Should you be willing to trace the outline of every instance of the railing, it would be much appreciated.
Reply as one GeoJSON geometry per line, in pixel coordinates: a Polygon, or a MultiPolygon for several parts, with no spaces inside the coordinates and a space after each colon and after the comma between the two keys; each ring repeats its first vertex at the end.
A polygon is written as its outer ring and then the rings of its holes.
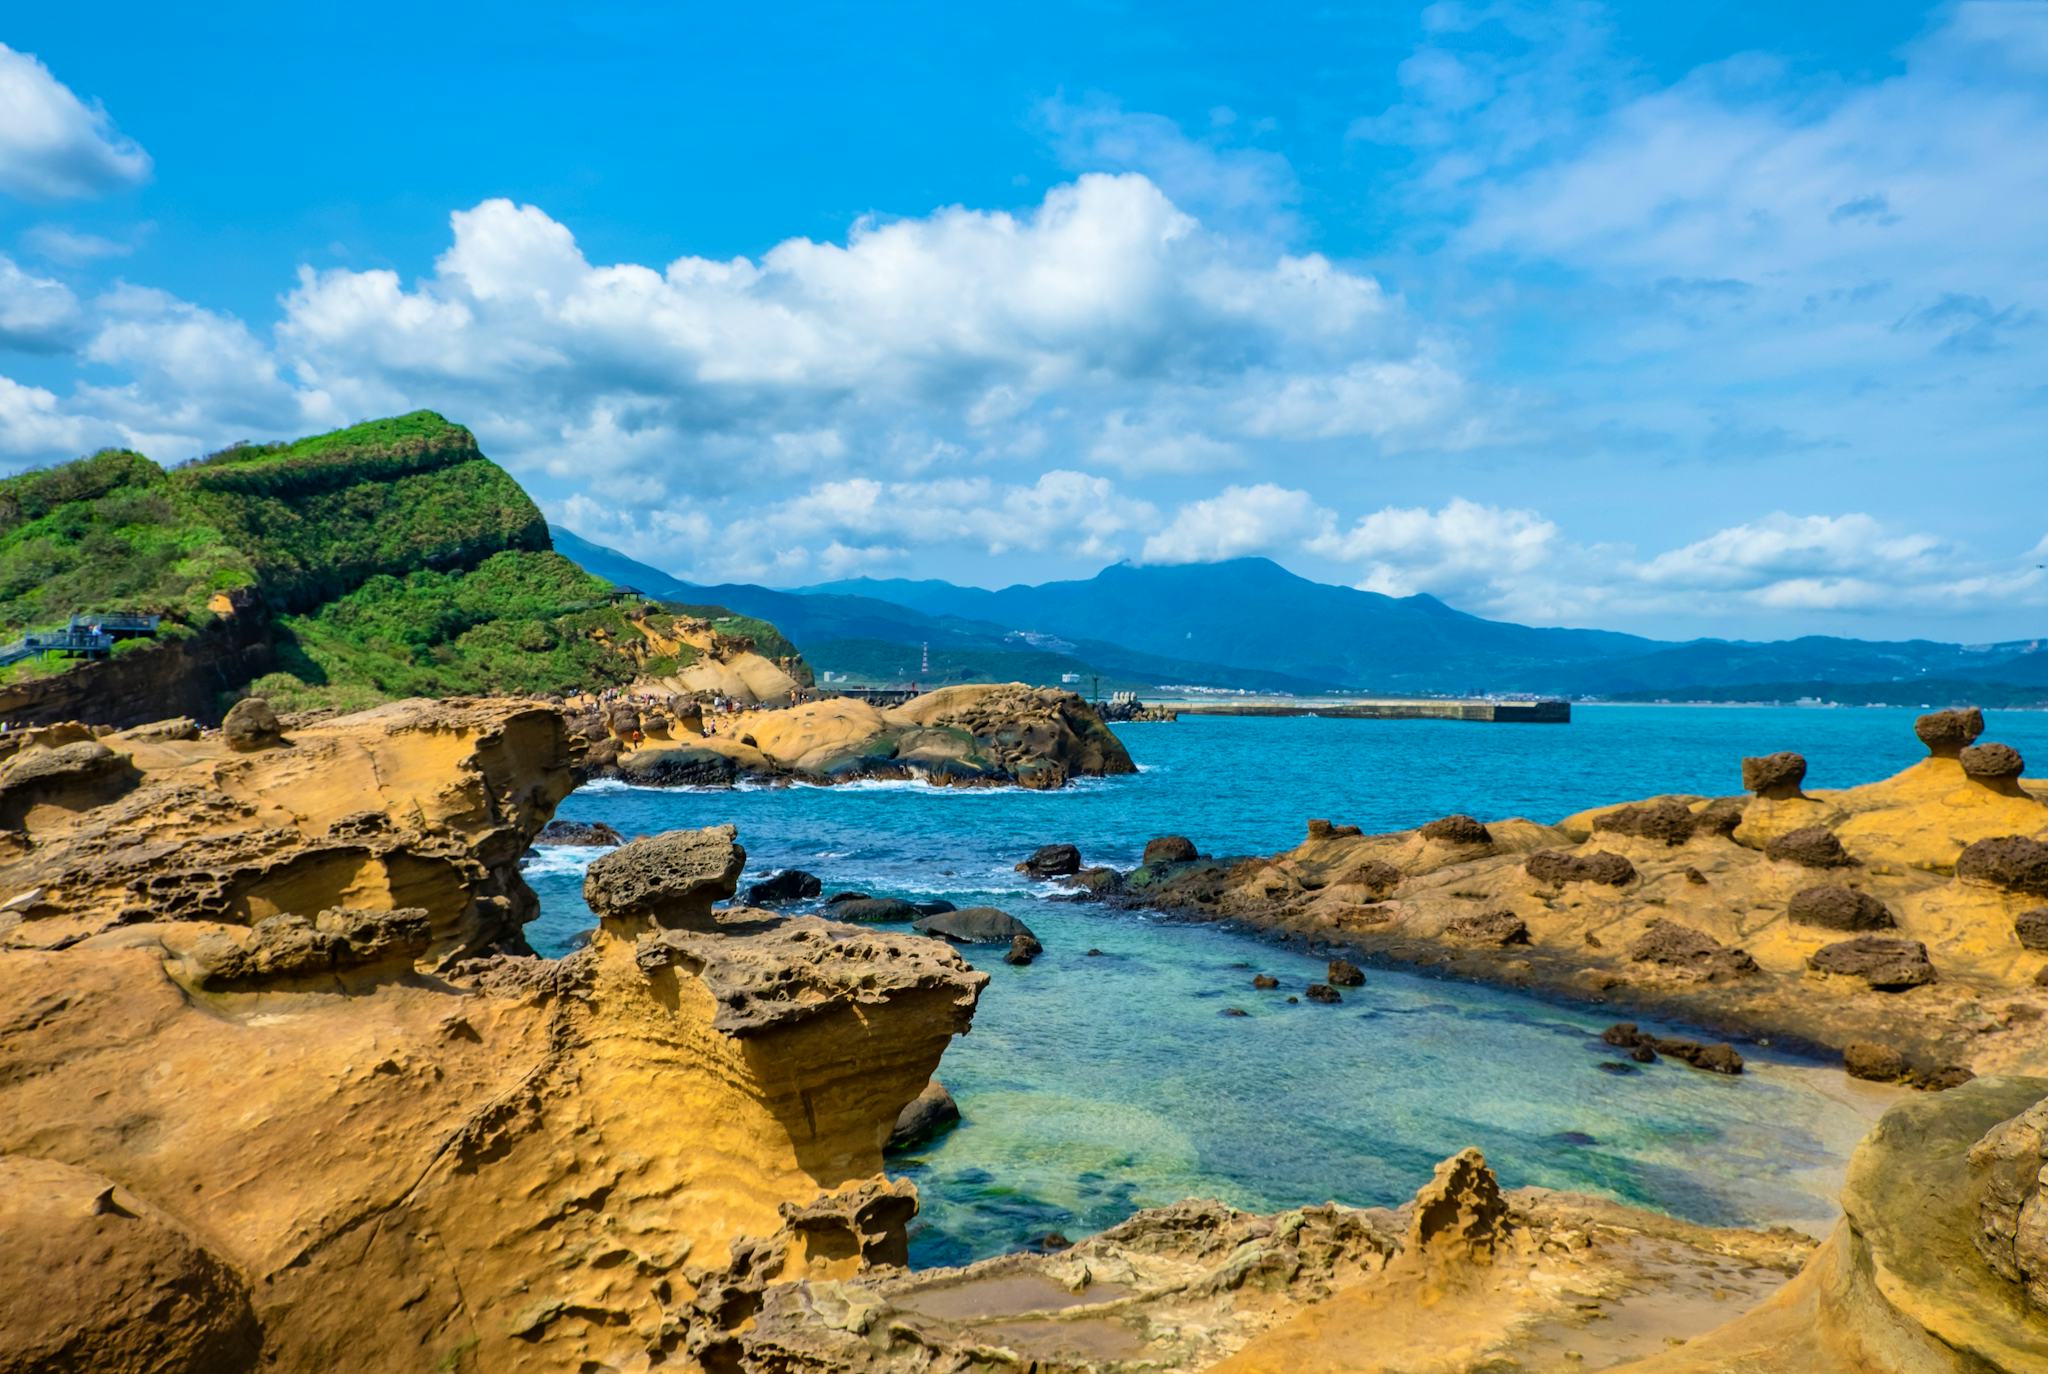
{"type": "Polygon", "coordinates": [[[160,628],[160,615],[132,612],[74,615],[63,629],[29,632],[14,642],[0,647],[0,668],[46,652],[89,657],[102,657],[110,654],[119,639],[140,635],[154,636],[160,628]]]}

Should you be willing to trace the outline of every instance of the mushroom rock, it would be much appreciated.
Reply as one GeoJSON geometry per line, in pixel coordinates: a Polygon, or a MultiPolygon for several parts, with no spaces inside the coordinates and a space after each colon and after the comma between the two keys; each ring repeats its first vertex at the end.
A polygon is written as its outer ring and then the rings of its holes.
{"type": "Polygon", "coordinates": [[[221,729],[222,738],[229,748],[239,752],[251,752],[278,747],[287,743],[278,716],[267,700],[260,697],[247,697],[235,703],[225,715],[221,729]]]}
{"type": "Polygon", "coordinates": [[[584,901],[617,934],[636,934],[647,927],[702,930],[713,928],[712,905],[734,895],[746,852],[736,843],[736,826],[728,824],[696,830],[674,831],[638,839],[594,861],[585,873],[584,901]]]}
{"type": "Polygon", "coordinates": [[[1824,825],[1805,826],[1770,838],[1765,844],[1764,852],[1767,858],[1821,868],[1849,866],[1854,862],[1833,832],[1824,825]]]}
{"type": "Polygon", "coordinates": [[[1958,756],[1966,775],[1984,782],[1995,783],[2017,780],[2024,772],[2024,759],[2016,749],[2001,743],[1985,743],[1964,748],[1958,756]]]}
{"type": "Polygon", "coordinates": [[[1945,709],[1916,717],[1914,728],[1915,734],[1928,749],[1931,757],[1956,758],[1983,733],[1984,721],[1980,708],[1945,709]]]}
{"type": "Polygon", "coordinates": [[[1661,917],[1630,945],[1628,954],[1631,961],[1651,963],[1672,972],[1701,981],[1714,982],[1757,974],[1760,970],[1754,959],[1745,951],[1727,946],[1707,934],[1661,917]]]}
{"type": "Polygon", "coordinates": [[[1795,924],[1848,932],[1894,929],[1896,921],[1890,910],[1883,902],[1867,893],[1840,885],[1819,885],[1800,890],[1789,899],[1787,911],[1789,919],[1795,924]]]}
{"type": "Polygon", "coordinates": [[[1493,836],[1486,826],[1470,815],[1459,813],[1445,816],[1422,825],[1418,832],[1424,839],[1457,845],[1491,845],[1493,836]]]}
{"type": "Polygon", "coordinates": [[[1574,855],[1555,850],[1542,850],[1531,854],[1524,864],[1525,872],[1537,881],[1553,885],[1575,882],[1583,882],[1620,887],[1637,877],[1635,867],[1623,856],[1607,851],[1598,851],[1585,855],[1574,855]]]}
{"type": "Polygon", "coordinates": [[[1682,845],[1693,836],[1697,821],[1693,810],[1681,800],[1667,797],[1630,805],[1600,814],[1593,820],[1592,829],[1596,832],[1607,832],[1662,842],[1670,846],[1682,845]]]}
{"type": "Polygon", "coordinates": [[[1804,756],[1795,752],[1786,751],[1758,757],[1745,757],[1742,761],[1742,779],[1745,790],[1756,796],[1776,800],[1786,800],[1799,797],[1808,765],[1804,756]]]}
{"type": "Polygon", "coordinates": [[[1141,862],[1146,867],[1195,861],[1199,856],[1194,844],[1187,837],[1175,835],[1156,838],[1145,844],[1141,862]]]}
{"type": "Polygon", "coordinates": [[[1874,936],[1859,936],[1852,939],[1829,944],[1807,957],[1807,967],[1816,973],[1860,979],[1875,991],[1901,991],[1934,982],[1937,977],[1924,944],[1918,941],[1874,936]]]}
{"type": "Polygon", "coordinates": [[[1981,840],[1966,846],[1956,862],[1955,871],[1958,878],[1989,884],[2020,893],[2048,896],[2048,845],[2029,837],[2014,835],[1981,840]]]}

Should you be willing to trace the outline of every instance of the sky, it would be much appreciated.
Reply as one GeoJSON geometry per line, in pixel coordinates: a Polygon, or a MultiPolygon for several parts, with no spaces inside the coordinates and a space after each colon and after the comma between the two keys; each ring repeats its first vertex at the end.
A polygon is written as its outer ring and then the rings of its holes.
{"type": "Polygon", "coordinates": [[[467,425],[560,524],[684,577],[800,586],[849,577],[936,577],[988,586],[1087,575],[1115,560],[1173,564],[1263,553],[1305,575],[1531,623],[1757,638],[1814,633],[1987,642],[2048,632],[2048,0],[1834,4],[817,5],[386,5],[15,6],[0,18],[0,472],[123,444],[166,462],[426,406],[467,425]]]}

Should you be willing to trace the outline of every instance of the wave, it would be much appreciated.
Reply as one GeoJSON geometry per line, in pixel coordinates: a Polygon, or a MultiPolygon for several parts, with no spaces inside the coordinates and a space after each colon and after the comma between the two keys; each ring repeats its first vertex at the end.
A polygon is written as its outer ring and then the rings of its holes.
{"type": "Polygon", "coordinates": [[[550,846],[538,847],[520,861],[520,872],[528,876],[582,876],[595,859],[613,851],[617,846],[550,846]]]}

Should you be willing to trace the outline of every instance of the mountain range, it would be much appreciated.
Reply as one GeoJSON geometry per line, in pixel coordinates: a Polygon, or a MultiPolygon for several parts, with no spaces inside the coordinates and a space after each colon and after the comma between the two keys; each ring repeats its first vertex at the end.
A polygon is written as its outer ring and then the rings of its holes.
{"type": "Polygon", "coordinates": [[[1310,581],[1263,557],[1167,566],[1116,564],[1087,579],[988,590],[933,580],[857,578],[785,591],[748,584],[693,585],[555,526],[554,548],[598,576],[664,599],[721,606],[776,623],[816,669],[858,681],[931,683],[989,677],[1058,682],[1067,673],[1111,687],[1195,686],[1289,692],[1540,693],[1582,697],[1753,700],[1807,696],[1919,703],[1928,693],[2009,705],[2048,701],[2048,656],[2039,640],[1968,646],[1924,640],[1873,641],[1817,636],[1770,642],[1700,639],[1676,643],[1611,631],[1532,627],[1474,616],[1426,594],[1398,597],[1310,581]]]}

